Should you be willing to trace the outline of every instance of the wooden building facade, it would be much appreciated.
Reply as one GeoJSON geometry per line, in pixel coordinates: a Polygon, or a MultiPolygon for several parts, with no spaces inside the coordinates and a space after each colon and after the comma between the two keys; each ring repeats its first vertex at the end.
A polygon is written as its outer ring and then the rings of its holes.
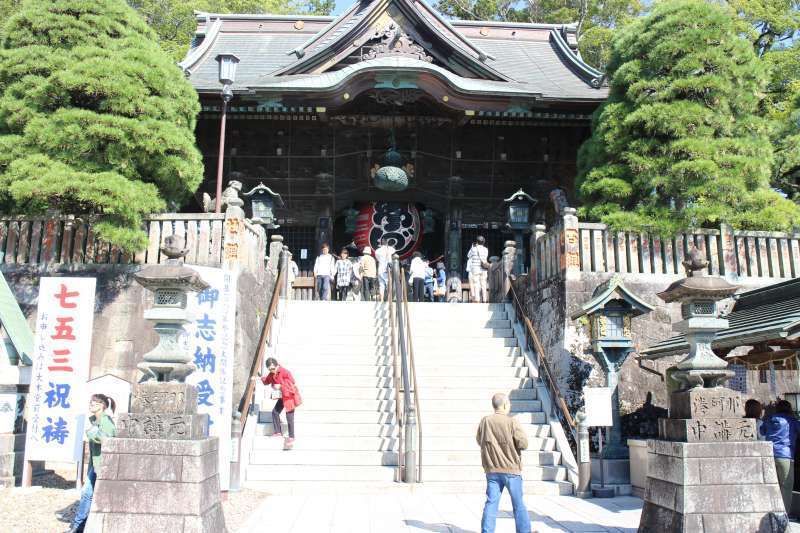
{"type": "Polygon", "coordinates": [[[280,228],[302,269],[309,268],[320,242],[330,242],[335,249],[352,242],[373,247],[384,234],[406,253],[419,249],[432,259],[444,254],[450,271],[462,271],[466,248],[477,233],[487,236],[491,253],[498,255],[507,234],[504,200],[520,188],[538,200],[534,223],[555,219],[549,196],[558,188],[573,202],[577,149],[589,134],[591,114],[607,95],[601,73],[584,64],[577,55],[573,26],[447,21],[420,0],[365,0],[357,2],[337,18],[258,15],[199,15],[197,35],[188,56],[181,64],[200,96],[202,109],[196,135],[206,163],[206,179],[199,193],[215,191],[222,104],[217,56],[232,53],[239,59],[228,115],[223,176],[241,181],[245,192],[261,182],[282,196],[284,204],[276,213],[280,228]]]}

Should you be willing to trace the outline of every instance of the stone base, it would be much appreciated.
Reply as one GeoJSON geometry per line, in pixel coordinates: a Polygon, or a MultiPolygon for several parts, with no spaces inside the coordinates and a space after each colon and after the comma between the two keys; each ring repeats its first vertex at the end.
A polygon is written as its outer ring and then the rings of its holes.
{"type": "Polygon", "coordinates": [[[171,440],[193,440],[206,438],[208,434],[208,414],[177,414],[123,413],[118,416],[118,435],[122,438],[137,438],[171,440]]]}
{"type": "Polygon", "coordinates": [[[781,494],[777,481],[771,443],[762,441],[746,442],[687,443],[648,440],[649,469],[639,532],[701,533],[735,532],[783,533],[780,525],[785,516],[781,494]]]}
{"type": "MultiPolygon", "coordinates": [[[[6,434],[0,434],[0,487],[13,487],[21,482],[24,458],[25,433],[8,433],[6,434]]],[[[44,461],[32,461],[32,471],[34,476],[44,473],[44,461]]]]}
{"type": "MultiPolygon", "coordinates": [[[[610,489],[613,493],[613,497],[622,496],[628,496],[632,494],[633,490],[632,485],[628,484],[610,484],[606,483],[605,486],[606,489],[610,489]]],[[[602,484],[592,482],[591,487],[593,489],[600,489],[602,484]]]]}
{"type": "Polygon", "coordinates": [[[601,480],[607,485],[630,485],[630,459],[603,459],[596,457],[592,457],[591,464],[591,474],[592,486],[600,486],[601,480]]]}
{"type": "Polygon", "coordinates": [[[221,506],[218,469],[218,439],[182,440],[114,438],[104,441],[102,463],[98,473],[92,509],[85,533],[112,533],[155,531],[216,533],[227,531],[221,506]]]}

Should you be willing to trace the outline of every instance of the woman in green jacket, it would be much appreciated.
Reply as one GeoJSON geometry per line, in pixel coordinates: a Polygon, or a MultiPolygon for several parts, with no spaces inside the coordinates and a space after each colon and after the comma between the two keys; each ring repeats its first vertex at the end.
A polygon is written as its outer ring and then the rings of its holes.
{"type": "Polygon", "coordinates": [[[89,419],[90,425],[86,432],[89,443],[90,459],[87,476],[87,482],[84,486],[78,508],[72,522],[70,533],[78,533],[83,531],[90,511],[97,471],[100,465],[102,441],[106,438],[115,436],[116,430],[113,420],[105,411],[109,408],[113,414],[115,407],[115,403],[113,399],[102,394],[96,394],[91,396],[89,404],[90,415],[89,419]]]}

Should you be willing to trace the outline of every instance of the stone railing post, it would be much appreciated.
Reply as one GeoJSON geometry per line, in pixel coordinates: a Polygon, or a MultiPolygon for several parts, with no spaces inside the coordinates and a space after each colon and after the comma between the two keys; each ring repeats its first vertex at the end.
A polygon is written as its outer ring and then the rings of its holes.
{"type": "Polygon", "coordinates": [[[722,258],[723,262],[720,266],[720,274],[730,279],[738,278],[737,257],[735,246],[735,237],[733,227],[726,223],[720,224],[720,240],[719,245],[722,251],[722,258]]]}
{"type": "Polygon", "coordinates": [[[280,256],[283,249],[283,237],[280,235],[272,235],[269,247],[269,256],[268,261],[269,269],[273,276],[276,276],[280,266],[280,256]]]}
{"type": "Polygon", "coordinates": [[[578,221],[575,208],[565,207],[563,211],[561,238],[561,257],[560,266],[563,279],[568,280],[578,279],[580,276],[580,245],[578,225],[578,221]]]}
{"type": "Polygon", "coordinates": [[[530,274],[529,274],[531,286],[535,286],[538,282],[542,274],[542,259],[539,247],[539,241],[546,233],[546,226],[542,224],[533,224],[530,240],[530,274]]]}
{"type": "Polygon", "coordinates": [[[246,229],[244,225],[245,214],[242,208],[243,201],[232,194],[226,201],[227,207],[225,213],[225,217],[223,229],[223,250],[222,267],[228,269],[236,269],[240,268],[245,253],[244,236],[246,229]]]}

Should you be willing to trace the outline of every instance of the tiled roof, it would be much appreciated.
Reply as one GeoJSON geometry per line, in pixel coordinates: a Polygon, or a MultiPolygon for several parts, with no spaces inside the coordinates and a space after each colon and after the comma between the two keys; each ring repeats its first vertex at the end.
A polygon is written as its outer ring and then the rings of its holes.
{"type": "MultiPolygon", "coordinates": [[[[301,61],[304,54],[316,55],[342,37],[340,28],[357,23],[359,14],[373,3],[366,1],[344,12],[348,19],[298,18],[294,26],[288,16],[200,15],[198,34],[208,32],[182,64],[193,86],[200,92],[219,91],[217,55],[221,53],[233,53],[240,59],[234,91],[254,90],[265,91],[291,88],[322,89],[331,87],[328,83],[339,83],[350,74],[374,68],[386,68],[385,64],[377,60],[364,61],[355,69],[351,68],[319,74],[280,74],[301,61]],[[215,20],[222,20],[215,29],[215,20]]],[[[451,33],[449,41],[463,40],[461,51],[478,51],[482,57],[480,63],[510,81],[498,81],[467,78],[423,62],[403,61],[399,66],[436,72],[447,79],[451,86],[467,91],[494,92],[551,100],[600,102],[607,97],[607,88],[599,86],[602,74],[582,63],[566,41],[569,27],[534,24],[503,24],[486,22],[483,29],[480,22],[450,23],[434,20],[427,14],[427,20],[451,33]]]]}
{"type": "MultiPolygon", "coordinates": [[[[716,349],[722,349],[753,345],[757,343],[773,340],[785,339],[800,332],[800,277],[791,280],[742,293],[738,295],[732,312],[726,317],[731,327],[718,333],[711,346],[716,349]]],[[[684,335],[676,335],[640,352],[646,360],[687,353],[689,347],[684,335]]]]}

